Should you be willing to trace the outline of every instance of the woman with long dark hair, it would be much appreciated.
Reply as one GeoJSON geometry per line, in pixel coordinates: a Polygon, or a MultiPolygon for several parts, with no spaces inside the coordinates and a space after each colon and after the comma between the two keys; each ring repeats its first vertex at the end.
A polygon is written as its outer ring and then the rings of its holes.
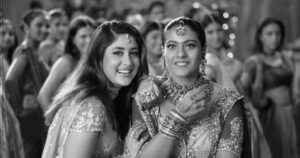
{"type": "Polygon", "coordinates": [[[257,109],[259,118],[261,122],[265,136],[271,151],[272,157],[288,157],[290,158],[297,157],[295,125],[292,114],[292,86],[294,66],[292,59],[291,52],[284,49],[284,37],[285,35],[283,22],[274,18],[266,18],[259,26],[256,33],[255,40],[254,54],[246,60],[241,78],[241,83],[243,90],[250,100],[255,108],[257,109]]]}
{"type": "Polygon", "coordinates": [[[69,158],[112,157],[122,153],[118,149],[123,147],[122,142],[129,128],[131,117],[131,112],[132,96],[136,91],[139,78],[145,73],[147,73],[147,65],[145,56],[143,39],[139,32],[130,24],[123,22],[112,21],[110,22],[104,22],[93,34],[87,52],[83,54],[78,65],[70,77],[64,83],[55,97],[51,105],[46,113],[46,120],[50,125],[47,140],[43,154],[43,158],[53,158],[60,157],[69,158]]]}
{"type": "Polygon", "coordinates": [[[86,53],[90,38],[91,35],[94,30],[94,21],[90,17],[86,16],[79,16],[72,20],[65,45],[64,54],[56,61],[51,69],[49,74],[38,95],[38,100],[42,107],[44,112],[46,111],[50,104],[52,100],[53,96],[59,87],[62,83],[69,75],[77,65],[82,55],[86,53]]]}

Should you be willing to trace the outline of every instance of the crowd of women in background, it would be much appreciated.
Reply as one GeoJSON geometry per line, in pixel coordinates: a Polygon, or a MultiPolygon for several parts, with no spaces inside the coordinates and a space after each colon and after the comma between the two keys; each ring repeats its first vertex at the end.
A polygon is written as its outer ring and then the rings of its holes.
{"type": "Polygon", "coordinates": [[[1,157],[31,158],[78,157],[233,157],[277,158],[285,157],[294,158],[299,157],[299,138],[296,126],[299,106],[300,78],[294,52],[286,48],[284,43],[285,29],[283,22],[275,18],[265,18],[257,28],[253,54],[243,62],[235,57],[236,52],[228,45],[219,15],[207,10],[188,17],[171,18],[165,17],[165,5],[161,2],[153,2],[147,10],[147,17],[143,17],[139,13],[128,11],[127,18],[120,20],[101,19],[87,15],[69,16],[63,9],[54,9],[47,12],[42,9],[33,9],[25,12],[20,26],[25,38],[18,43],[15,28],[8,19],[0,19],[0,48],[1,68],[0,93],[1,100],[0,113],[1,157]]]}

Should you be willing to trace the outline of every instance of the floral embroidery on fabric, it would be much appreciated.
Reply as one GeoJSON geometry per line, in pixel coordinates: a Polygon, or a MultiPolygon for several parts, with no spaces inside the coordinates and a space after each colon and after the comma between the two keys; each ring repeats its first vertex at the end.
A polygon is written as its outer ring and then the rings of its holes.
{"type": "MultiPolygon", "coordinates": [[[[231,131],[228,139],[221,138],[223,131],[226,119],[228,114],[232,109],[233,105],[239,100],[243,98],[239,93],[228,88],[223,88],[218,90],[213,93],[218,93],[218,95],[212,109],[209,113],[209,118],[198,121],[189,128],[186,131],[185,135],[176,143],[174,153],[172,153],[172,157],[216,157],[217,150],[220,150],[222,146],[226,147],[236,155],[240,155],[242,148],[243,134],[242,119],[238,117],[234,118],[230,123],[231,131]]],[[[161,123],[161,116],[159,106],[155,106],[149,110],[145,110],[139,109],[141,113],[149,131],[153,136],[157,134],[157,130],[156,130],[161,123]]]]}
{"type": "Polygon", "coordinates": [[[77,113],[71,126],[71,131],[86,132],[92,132],[99,131],[103,131],[103,127],[105,123],[107,120],[106,119],[107,117],[104,109],[100,106],[99,102],[94,101],[90,101],[90,102],[85,103],[79,110],[77,113]]]}
{"type": "Polygon", "coordinates": [[[229,151],[233,153],[239,157],[240,157],[242,150],[243,132],[243,123],[241,118],[240,117],[236,117],[230,121],[231,130],[230,135],[227,139],[221,139],[218,146],[218,150],[224,150],[229,151]]]}

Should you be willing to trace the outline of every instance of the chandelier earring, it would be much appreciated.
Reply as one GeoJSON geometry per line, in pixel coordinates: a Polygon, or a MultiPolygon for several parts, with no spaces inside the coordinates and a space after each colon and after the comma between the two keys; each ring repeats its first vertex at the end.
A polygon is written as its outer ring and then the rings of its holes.
{"type": "Polygon", "coordinates": [[[163,75],[162,73],[163,78],[167,78],[167,73],[168,75],[167,70],[165,57],[163,54],[162,59],[162,63],[163,75]]]}
{"type": "Polygon", "coordinates": [[[201,76],[205,76],[206,74],[206,70],[207,60],[206,59],[202,59],[200,65],[200,69],[199,67],[200,74],[201,76]]]}

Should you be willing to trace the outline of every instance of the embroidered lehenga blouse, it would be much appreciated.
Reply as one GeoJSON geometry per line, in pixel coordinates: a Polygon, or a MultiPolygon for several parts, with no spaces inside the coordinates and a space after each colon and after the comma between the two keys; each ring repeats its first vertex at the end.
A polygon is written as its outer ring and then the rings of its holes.
{"type": "MultiPolygon", "coordinates": [[[[233,106],[236,102],[242,100],[243,97],[235,91],[229,89],[225,89],[215,88],[213,93],[217,93],[214,104],[206,117],[192,124],[177,141],[170,157],[184,157],[188,158],[193,157],[205,158],[212,157],[216,157],[217,150],[224,150],[230,152],[239,157],[241,157],[241,154],[251,157],[250,150],[251,149],[243,151],[244,146],[247,142],[250,148],[248,133],[249,132],[248,127],[249,123],[245,118],[244,107],[237,106],[233,106]]],[[[159,106],[155,106],[149,110],[140,110],[141,114],[146,125],[148,129],[149,134],[153,137],[157,134],[158,129],[162,122],[162,117],[159,106]]]]}
{"type": "Polygon", "coordinates": [[[118,143],[119,139],[117,132],[112,128],[112,123],[107,114],[106,108],[100,100],[95,97],[90,97],[84,100],[77,103],[76,99],[66,102],[64,106],[59,109],[54,118],[49,129],[46,143],[43,154],[42,158],[62,158],[64,153],[64,146],[68,137],[68,136],[71,131],[80,132],[95,132],[99,133],[98,140],[95,148],[92,154],[92,158],[101,158],[112,157],[116,155],[116,150],[118,145],[122,145],[122,143],[118,143]]]}

